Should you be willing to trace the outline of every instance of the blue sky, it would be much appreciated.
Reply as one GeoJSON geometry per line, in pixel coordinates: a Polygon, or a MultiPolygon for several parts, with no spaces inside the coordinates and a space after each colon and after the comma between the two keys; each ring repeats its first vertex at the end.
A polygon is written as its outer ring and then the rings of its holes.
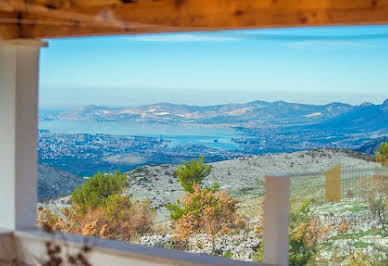
{"type": "Polygon", "coordinates": [[[381,103],[388,95],[388,26],[383,26],[354,27],[292,28],[281,29],[188,33],[98,37],[48,40],[49,47],[42,49],[40,72],[40,107],[45,108],[63,108],[92,104],[112,106],[129,106],[163,102],[183,104],[205,105],[262,100],[272,101],[281,100],[304,103],[321,104],[337,101],[358,104],[365,102],[381,103]]]}

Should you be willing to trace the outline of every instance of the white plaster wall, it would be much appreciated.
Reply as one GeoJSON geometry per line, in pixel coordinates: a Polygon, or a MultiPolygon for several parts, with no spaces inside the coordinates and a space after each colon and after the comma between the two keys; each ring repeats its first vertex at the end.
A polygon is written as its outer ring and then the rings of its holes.
{"type": "Polygon", "coordinates": [[[0,198],[0,227],[12,229],[23,229],[34,228],[36,223],[37,179],[37,123],[39,63],[39,53],[41,42],[30,41],[26,43],[0,43],[0,198]]]}

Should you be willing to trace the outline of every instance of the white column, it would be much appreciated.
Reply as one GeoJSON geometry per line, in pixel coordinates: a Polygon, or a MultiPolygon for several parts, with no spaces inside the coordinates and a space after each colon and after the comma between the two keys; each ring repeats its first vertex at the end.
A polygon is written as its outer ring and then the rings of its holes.
{"type": "Polygon", "coordinates": [[[263,239],[264,241],[263,264],[279,265],[284,266],[288,265],[288,232],[289,230],[288,225],[290,202],[290,176],[267,176],[265,179],[264,212],[264,235],[263,239]]]}
{"type": "Polygon", "coordinates": [[[0,42],[0,227],[13,230],[34,228],[36,224],[37,180],[37,136],[38,92],[39,52],[42,45],[41,41],[20,40],[11,42],[0,42]]]}

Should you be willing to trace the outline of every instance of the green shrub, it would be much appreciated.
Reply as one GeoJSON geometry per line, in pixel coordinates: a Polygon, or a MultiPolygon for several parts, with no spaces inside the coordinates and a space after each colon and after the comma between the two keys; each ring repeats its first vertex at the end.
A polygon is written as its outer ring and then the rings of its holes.
{"type": "Polygon", "coordinates": [[[372,190],[369,194],[368,197],[368,205],[369,209],[372,214],[377,220],[378,224],[381,226],[382,230],[382,232],[381,232],[384,236],[388,235],[388,211],[386,210],[386,206],[384,202],[383,196],[375,191],[372,190]]]}
{"type": "Polygon", "coordinates": [[[113,222],[118,221],[122,221],[123,219],[126,215],[128,211],[127,210],[131,209],[133,205],[131,199],[128,195],[112,194],[114,195],[109,196],[104,202],[104,206],[102,206],[101,210],[105,213],[107,220],[113,222]]]}
{"type": "Polygon", "coordinates": [[[224,253],[223,256],[227,258],[232,258],[233,257],[233,253],[230,251],[228,251],[224,253]]]}
{"type": "Polygon", "coordinates": [[[376,161],[381,163],[384,166],[388,165],[388,143],[386,142],[382,142],[378,150],[375,154],[376,161]]]}
{"type": "Polygon", "coordinates": [[[76,188],[73,192],[71,198],[71,202],[74,209],[80,214],[84,216],[89,209],[94,210],[99,206],[104,203],[107,198],[115,194],[121,193],[128,184],[126,175],[122,174],[118,171],[115,171],[114,174],[106,174],[99,172],[89,179],[83,184],[81,188],[76,188]]]}
{"type": "Polygon", "coordinates": [[[388,248],[382,248],[383,256],[380,258],[375,262],[375,266],[384,266],[388,265],[388,248]]]}
{"type": "Polygon", "coordinates": [[[289,248],[289,265],[293,265],[298,266],[306,265],[310,262],[314,260],[317,254],[318,249],[317,245],[325,230],[320,222],[312,217],[311,208],[314,202],[313,200],[309,200],[304,202],[297,208],[291,209],[290,218],[290,225],[289,248]]]}
{"type": "Polygon", "coordinates": [[[304,237],[298,237],[293,234],[292,234],[289,242],[290,246],[289,261],[289,265],[298,266],[306,265],[310,260],[313,256],[314,254],[311,249],[306,242],[304,235],[302,236],[304,237]]]}
{"type": "Polygon", "coordinates": [[[257,262],[262,262],[263,260],[263,250],[264,244],[265,243],[261,242],[259,247],[258,247],[256,252],[251,255],[251,257],[252,261],[257,262]]]}
{"type": "Polygon", "coordinates": [[[183,189],[187,192],[193,193],[194,192],[193,187],[193,185],[197,184],[201,184],[202,180],[210,174],[212,167],[213,166],[204,164],[204,159],[203,157],[199,157],[198,161],[194,159],[190,161],[190,163],[186,162],[178,168],[175,172],[176,175],[183,189]]]}

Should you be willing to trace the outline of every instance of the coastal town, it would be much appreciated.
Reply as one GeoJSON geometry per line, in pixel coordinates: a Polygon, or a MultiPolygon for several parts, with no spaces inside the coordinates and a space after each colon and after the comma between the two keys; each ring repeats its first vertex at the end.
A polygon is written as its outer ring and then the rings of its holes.
{"type": "Polygon", "coordinates": [[[171,140],[161,138],[141,136],[124,136],[104,134],[77,134],[55,133],[45,130],[40,130],[38,147],[39,157],[39,162],[63,169],[78,175],[87,177],[93,175],[97,171],[110,172],[118,169],[122,171],[128,171],[140,166],[153,164],[178,163],[202,156],[206,156],[208,162],[232,159],[243,155],[243,152],[228,151],[197,144],[177,145],[173,145],[171,140]]]}

